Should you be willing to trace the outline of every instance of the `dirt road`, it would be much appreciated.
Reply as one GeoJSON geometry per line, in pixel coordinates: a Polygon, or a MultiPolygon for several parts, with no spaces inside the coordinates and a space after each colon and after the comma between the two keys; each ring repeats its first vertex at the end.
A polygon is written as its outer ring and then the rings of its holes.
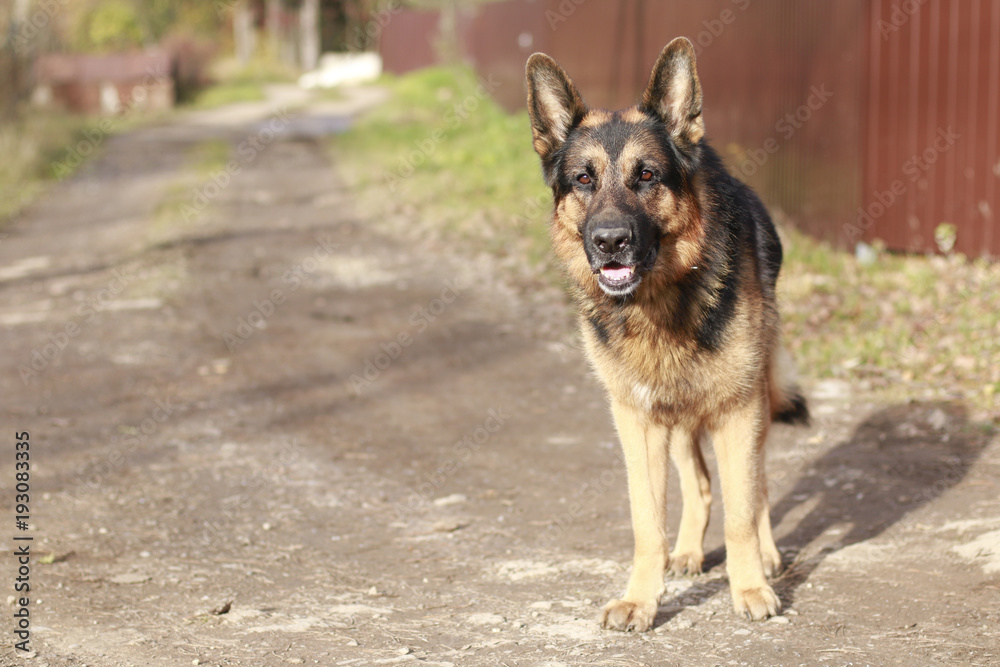
{"type": "MultiPolygon", "coordinates": [[[[344,126],[346,109],[331,104],[281,115],[261,105],[192,116],[108,139],[101,155],[35,205],[0,239],[0,330],[3,340],[1,489],[7,526],[1,575],[8,592],[0,663],[58,666],[191,665],[872,665],[1000,665],[1000,441],[954,404],[872,405],[849,385],[805,379],[817,420],[810,429],[775,428],[768,454],[776,534],[790,570],[775,583],[786,612],[766,623],[751,624],[733,615],[725,578],[718,502],[709,533],[706,575],[668,581],[655,631],[637,636],[601,631],[595,620],[600,606],[626,584],[631,545],[625,480],[605,400],[584,365],[565,298],[551,287],[510,280],[491,260],[436,241],[395,240],[381,222],[356,210],[321,135],[344,126]],[[15,527],[15,433],[30,441],[30,518],[24,531],[15,527]],[[17,549],[30,543],[29,662],[14,648],[19,609],[17,549]],[[197,145],[220,138],[232,146],[229,178],[193,167],[197,145]]],[[[678,521],[676,483],[672,483],[672,531],[678,521]]]]}

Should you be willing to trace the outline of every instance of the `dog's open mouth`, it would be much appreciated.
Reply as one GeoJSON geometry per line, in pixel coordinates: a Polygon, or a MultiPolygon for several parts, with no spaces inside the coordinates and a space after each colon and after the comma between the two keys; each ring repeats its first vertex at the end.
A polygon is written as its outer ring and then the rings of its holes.
{"type": "Polygon", "coordinates": [[[612,262],[602,266],[599,271],[598,281],[602,289],[610,295],[619,296],[628,294],[637,286],[640,279],[635,266],[628,266],[612,262]]]}

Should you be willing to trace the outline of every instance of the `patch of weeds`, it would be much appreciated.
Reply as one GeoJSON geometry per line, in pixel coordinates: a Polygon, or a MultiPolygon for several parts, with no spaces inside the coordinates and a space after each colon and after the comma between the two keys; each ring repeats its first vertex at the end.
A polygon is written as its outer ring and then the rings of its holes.
{"type": "Polygon", "coordinates": [[[0,125],[0,198],[0,227],[11,219],[38,197],[51,182],[69,177],[83,165],[102,153],[105,142],[117,133],[125,131],[160,115],[155,113],[126,112],[118,116],[101,117],[73,114],[56,110],[36,109],[32,108],[12,122],[0,125]]]}
{"type": "Polygon", "coordinates": [[[331,140],[343,172],[362,194],[362,201],[373,213],[399,221],[402,233],[436,236],[441,233],[471,241],[477,247],[503,257],[515,257],[536,268],[548,257],[547,222],[551,208],[551,195],[543,183],[533,146],[527,113],[507,114],[493,101],[487,89],[468,69],[437,67],[400,77],[384,77],[382,82],[392,93],[391,100],[355,124],[350,131],[331,140]]]}
{"type": "Polygon", "coordinates": [[[196,222],[204,213],[204,207],[208,202],[205,193],[199,193],[199,189],[210,183],[213,176],[225,170],[227,164],[231,158],[233,149],[228,141],[216,139],[200,142],[191,148],[187,155],[186,168],[178,172],[178,178],[169,185],[164,195],[155,207],[152,218],[150,244],[155,245],[176,237],[179,231],[186,229],[196,222]]]}
{"type": "Polygon", "coordinates": [[[9,220],[38,196],[49,182],[67,176],[100,150],[100,142],[88,141],[88,130],[93,135],[99,119],[59,112],[33,110],[12,123],[0,125],[0,181],[0,225],[9,220]],[[84,143],[85,155],[81,155],[74,148],[84,143]]]}
{"type": "Polygon", "coordinates": [[[841,252],[792,230],[785,234],[786,260],[778,283],[786,344],[791,348],[803,373],[813,377],[838,377],[851,380],[895,400],[918,400],[962,399],[994,419],[1000,421],[1000,365],[995,363],[1000,351],[1000,313],[994,296],[1000,292],[1000,265],[984,261],[969,261],[961,255],[919,256],[880,252],[874,264],[862,265],[850,254],[841,252]]]}
{"type": "Polygon", "coordinates": [[[201,109],[214,108],[241,102],[252,102],[264,100],[265,96],[262,85],[254,82],[237,81],[213,85],[199,92],[192,103],[193,107],[201,109]]]}
{"type": "Polygon", "coordinates": [[[225,168],[231,157],[233,149],[229,142],[221,139],[213,139],[201,142],[192,149],[193,166],[201,176],[209,176],[221,169],[225,168]]]}
{"type": "Polygon", "coordinates": [[[293,83],[297,77],[297,71],[284,65],[276,58],[259,57],[242,66],[233,58],[220,59],[214,64],[212,75],[215,82],[199,91],[190,106],[199,109],[215,108],[235,103],[260,101],[266,98],[265,85],[275,83],[293,83]]]}

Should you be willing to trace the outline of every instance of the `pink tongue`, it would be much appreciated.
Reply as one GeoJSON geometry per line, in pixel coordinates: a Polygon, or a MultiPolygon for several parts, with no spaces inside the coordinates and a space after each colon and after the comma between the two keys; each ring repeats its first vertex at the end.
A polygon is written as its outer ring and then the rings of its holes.
{"type": "Polygon", "coordinates": [[[603,267],[601,270],[604,276],[614,281],[621,281],[630,278],[633,272],[633,267],[619,267],[615,268],[607,267],[603,267]]]}

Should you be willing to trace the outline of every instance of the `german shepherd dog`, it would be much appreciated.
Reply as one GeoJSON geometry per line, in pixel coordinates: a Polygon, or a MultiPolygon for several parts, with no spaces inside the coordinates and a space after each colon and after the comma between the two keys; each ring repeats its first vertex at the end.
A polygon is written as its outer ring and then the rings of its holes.
{"type": "Polygon", "coordinates": [[[527,62],[528,106],[534,143],[555,205],[550,231],[554,251],[563,265],[580,310],[580,325],[587,355],[608,392],[625,457],[635,546],[633,566],[625,595],[604,605],[600,621],[606,629],[645,631],[655,622],[665,569],[676,575],[701,573],[711,500],[709,476],[699,444],[704,432],[710,434],[717,458],[724,505],[727,567],[735,611],[755,621],[777,613],[781,603],[767,580],[783,565],[772,535],[764,467],[764,443],[771,420],[808,422],[808,409],[792,378],[784,377],[775,288],[783,253],[774,227],[758,196],[726,171],[717,153],[705,142],[701,91],[692,43],[679,37],[662,49],[638,106],[614,112],[588,108],[564,70],[551,57],[536,52],[527,62]],[[668,451],[679,471],[683,508],[675,548],[669,554],[665,516],[668,451]]]}

